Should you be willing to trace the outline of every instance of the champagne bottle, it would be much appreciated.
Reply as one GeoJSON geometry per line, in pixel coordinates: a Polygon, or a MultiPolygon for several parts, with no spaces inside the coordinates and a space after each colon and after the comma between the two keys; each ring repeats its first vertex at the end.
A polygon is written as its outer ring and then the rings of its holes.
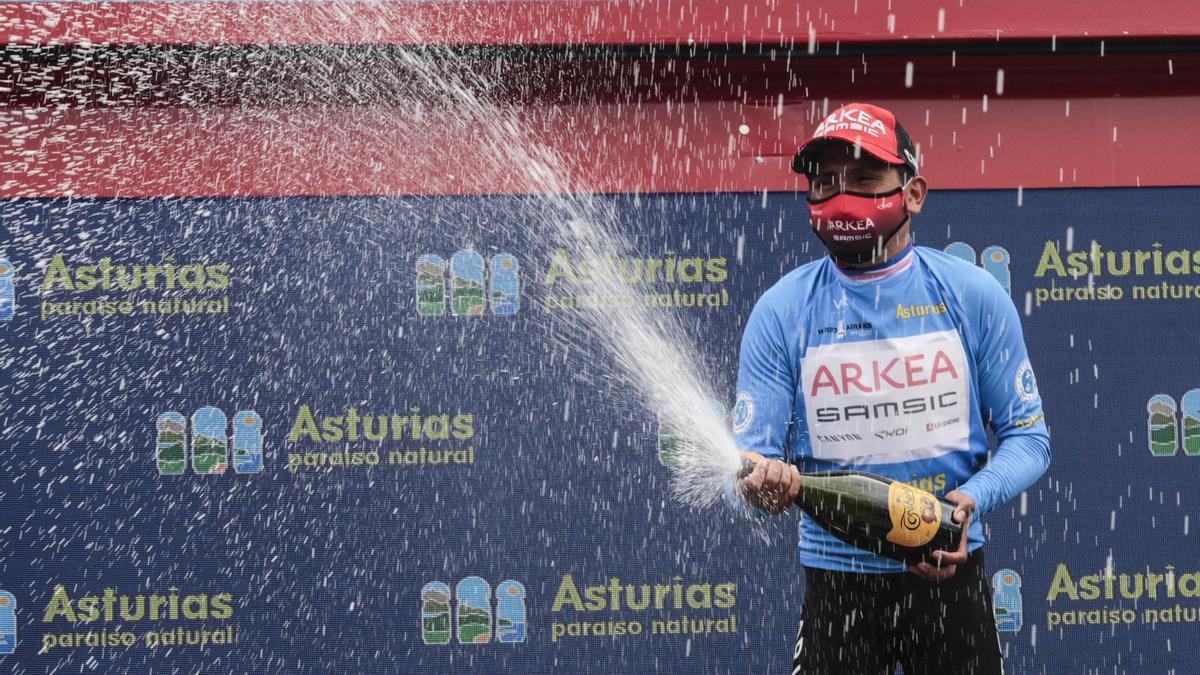
{"type": "MultiPolygon", "coordinates": [[[[921,489],[871,473],[847,470],[801,474],[801,488],[793,502],[830,533],[850,545],[912,565],[925,561],[934,562],[930,555],[935,550],[956,550],[963,535],[963,527],[952,519],[955,505],[921,489]]],[[[740,480],[754,471],[754,462],[745,459],[738,474],[740,480]]]]}

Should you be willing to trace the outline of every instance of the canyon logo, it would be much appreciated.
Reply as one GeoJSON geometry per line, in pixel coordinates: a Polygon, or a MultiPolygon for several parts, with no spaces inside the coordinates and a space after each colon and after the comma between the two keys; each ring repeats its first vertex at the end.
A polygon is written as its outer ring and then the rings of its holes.
{"type": "Polygon", "coordinates": [[[1150,453],[1156,457],[1173,457],[1182,449],[1185,456],[1200,456],[1200,389],[1193,389],[1182,394],[1177,408],[1175,399],[1166,394],[1157,394],[1151,397],[1147,404],[1148,441],[1150,453]]]}
{"type": "Polygon", "coordinates": [[[981,267],[992,275],[1011,295],[1012,289],[1011,284],[1010,255],[1006,248],[995,245],[985,248],[977,259],[975,250],[971,245],[961,242],[953,242],[945,247],[944,252],[970,263],[981,267]]]}
{"type": "Polygon", "coordinates": [[[469,249],[453,253],[448,262],[442,257],[431,254],[420,255],[416,265],[416,298],[418,314],[424,316],[441,316],[445,314],[448,297],[451,316],[482,316],[490,306],[491,314],[498,316],[510,316],[518,313],[520,306],[520,266],[516,258],[508,253],[495,254],[486,264],[482,255],[469,249]]]}
{"type": "Polygon", "coordinates": [[[446,584],[436,580],[422,586],[420,615],[422,640],[426,645],[445,645],[450,643],[453,634],[459,644],[488,644],[494,637],[497,642],[507,644],[525,643],[527,636],[526,589],[520,582],[511,579],[503,581],[497,586],[493,597],[491,586],[482,577],[470,576],[461,580],[455,587],[452,606],[451,588],[446,584]]]}
{"type": "MultiPolygon", "coordinates": [[[[193,472],[200,475],[216,475],[225,473],[228,466],[228,452],[230,441],[226,414],[217,408],[205,405],[191,416],[191,445],[188,453],[187,421],[181,413],[172,411],[160,414],[156,422],[155,460],[160,475],[184,475],[190,457],[193,472]]],[[[263,426],[261,417],[255,411],[240,411],[234,416],[232,440],[234,472],[240,474],[257,474],[263,470],[263,426]]]]}

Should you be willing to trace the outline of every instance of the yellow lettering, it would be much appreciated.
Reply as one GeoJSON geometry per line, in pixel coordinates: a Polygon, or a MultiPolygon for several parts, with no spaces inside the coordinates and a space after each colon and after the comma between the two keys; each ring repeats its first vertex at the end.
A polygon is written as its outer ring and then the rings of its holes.
{"type": "Polygon", "coordinates": [[[1052,270],[1060,277],[1066,276],[1066,270],[1059,252],[1057,243],[1052,241],[1047,241],[1037,267],[1034,273],[1034,277],[1043,277],[1047,271],[1052,270]]]}
{"type": "Polygon", "coordinates": [[[564,606],[568,604],[576,611],[584,611],[584,606],[578,590],[571,575],[566,573],[561,581],[552,606],[552,612],[556,612],[561,611],[564,606]]]}

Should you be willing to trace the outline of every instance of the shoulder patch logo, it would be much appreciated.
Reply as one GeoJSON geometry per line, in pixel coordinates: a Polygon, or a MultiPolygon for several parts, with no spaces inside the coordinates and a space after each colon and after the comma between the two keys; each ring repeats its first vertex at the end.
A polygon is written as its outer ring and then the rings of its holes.
{"type": "Polygon", "coordinates": [[[733,431],[736,435],[742,433],[749,429],[754,417],[755,407],[753,398],[747,391],[742,391],[738,393],[733,413],[733,431]]]}
{"type": "Polygon", "coordinates": [[[1018,366],[1015,378],[1016,391],[1018,395],[1023,401],[1032,402],[1038,397],[1038,393],[1036,381],[1031,364],[1027,358],[1018,366]]]}

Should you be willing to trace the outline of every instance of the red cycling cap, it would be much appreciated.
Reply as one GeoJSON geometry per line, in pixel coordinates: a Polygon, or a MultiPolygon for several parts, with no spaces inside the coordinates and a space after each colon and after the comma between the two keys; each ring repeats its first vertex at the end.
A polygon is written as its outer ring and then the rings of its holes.
{"type": "Polygon", "coordinates": [[[859,146],[869,154],[886,163],[907,166],[915,175],[919,172],[915,148],[909,136],[891,111],[875,105],[863,103],[849,103],[834,111],[820,123],[810,138],[801,145],[796,154],[792,166],[797,173],[811,174],[811,156],[825,144],[832,141],[841,141],[859,146]]]}

